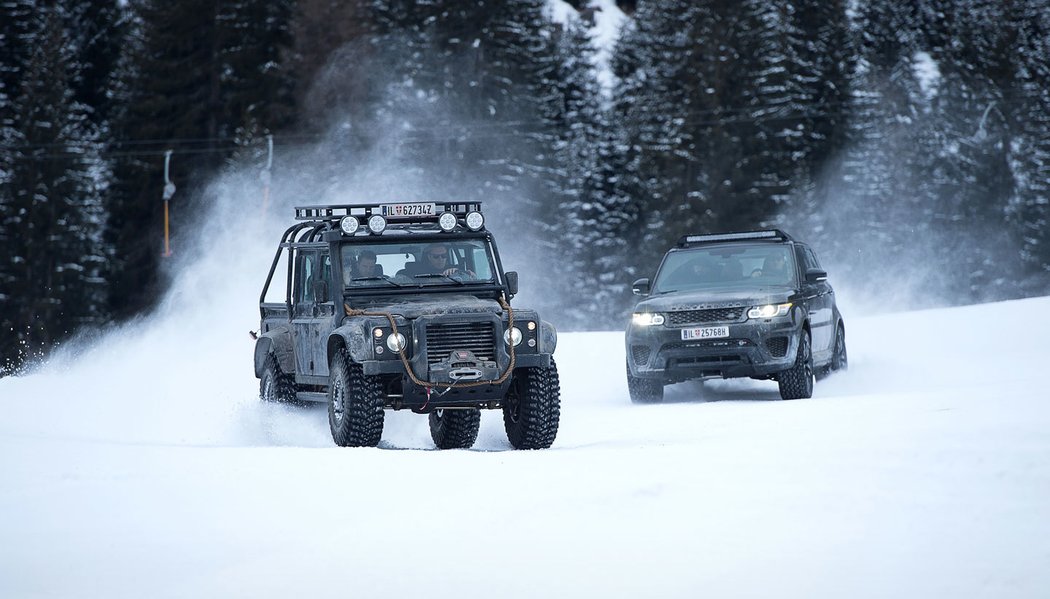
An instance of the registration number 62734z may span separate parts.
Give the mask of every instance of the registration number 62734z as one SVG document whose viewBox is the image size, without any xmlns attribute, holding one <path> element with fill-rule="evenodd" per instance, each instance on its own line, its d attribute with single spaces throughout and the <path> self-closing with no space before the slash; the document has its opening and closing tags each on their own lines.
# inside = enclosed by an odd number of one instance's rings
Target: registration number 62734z
<svg viewBox="0 0 1050 599">
<path fill-rule="evenodd" d="M 686 340 L 710 339 L 717 338 L 724 338 L 729 337 L 729 326 L 720 326 L 718 327 L 687 328 L 681 330 L 681 339 Z"/>
</svg>

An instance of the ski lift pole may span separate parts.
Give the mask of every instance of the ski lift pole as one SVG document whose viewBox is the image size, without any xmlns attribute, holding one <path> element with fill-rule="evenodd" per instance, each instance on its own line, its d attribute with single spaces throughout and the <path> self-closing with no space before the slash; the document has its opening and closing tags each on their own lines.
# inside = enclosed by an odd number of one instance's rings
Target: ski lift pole
<svg viewBox="0 0 1050 599">
<path fill-rule="evenodd" d="M 266 167 L 260 172 L 260 178 L 264 186 L 263 195 L 262 214 L 265 219 L 268 209 L 268 202 L 270 193 L 271 171 L 273 159 L 273 135 L 267 135 L 268 151 L 268 155 Z"/>
<path fill-rule="evenodd" d="M 173 151 L 168 149 L 165 153 L 164 171 L 165 185 L 163 189 L 164 213 L 164 250 L 163 257 L 170 257 L 172 254 L 170 250 L 169 223 L 169 201 L 175 192 L 176 188 L 170 178 L 170 159 Z"/>
</svg>

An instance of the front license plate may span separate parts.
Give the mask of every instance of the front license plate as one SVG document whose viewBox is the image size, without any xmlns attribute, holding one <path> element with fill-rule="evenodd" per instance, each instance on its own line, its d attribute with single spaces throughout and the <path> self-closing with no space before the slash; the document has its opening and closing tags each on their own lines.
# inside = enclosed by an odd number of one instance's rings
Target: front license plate
<svg viewBox="0 0 1050 599">
<path fill-rule="evenodd" d="M 388 218 L 404 218 L 427 217 L 435 216 L 435 203 L 405 203 L 403 204 L 391 204 L 381 205 L 382 215 Z"/>
<path fill-rule="evenodd" d="M 680 337 L 684 340 L 711 339 L 712 338 L 725 338 L 729 336 L 729 329 L 726 325 L 719 327 L 714 327 L 692 328 L 682 329 Z"/>
</svg>

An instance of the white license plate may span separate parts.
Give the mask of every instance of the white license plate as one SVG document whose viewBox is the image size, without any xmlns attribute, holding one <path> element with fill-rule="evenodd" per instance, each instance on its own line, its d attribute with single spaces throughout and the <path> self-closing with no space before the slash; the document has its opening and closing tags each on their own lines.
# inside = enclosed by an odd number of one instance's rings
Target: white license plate
<svg viewBox="0 0 1050 599">
<path fill-rule="evenodd" d="M 684 340 L 710 339 L 713 338 L 724 338 L 729 337 L 729 328 L 726 326 L 718 327 L 689 328 L 681 330 L 681 338 Z"/>
<path fill-rule="evenodd" d="M 403 204 L 389 204 L 381 205 L 382 215 L 388 218 L 404 218 L 431 217 L 435 216 L 435 203 L 405 203 Z"/>
</svg>

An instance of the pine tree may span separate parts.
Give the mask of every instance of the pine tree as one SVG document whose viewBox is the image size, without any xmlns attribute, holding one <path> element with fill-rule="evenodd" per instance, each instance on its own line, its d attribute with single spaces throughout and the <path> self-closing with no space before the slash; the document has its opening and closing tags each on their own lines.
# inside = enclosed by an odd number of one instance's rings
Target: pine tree
<svg viewBox="0 0 1050 599">
<path fill-rule="evenodd" d="M 5 290 L 0 296 L 0 340 L 0 371 L 17 369 L 25 360 L 44 355 L 53 344 L 61 341 L 83 326 L 97 324 L 104 318 L 104 280 L 101 276 L 105 253 L 100 239 L 103 220 L 100 198 L 106 179 L 97 152 L 97 144 L 87 108 L 76 102 L 72 83 L 78 67 L 74 57 L 75 48 L 64 30 L 61 6 L 24 13 L 26 38 L 31 44 L 26 63 L 20 68 L 21 84 L 10 105 L 15 125 L 9 133 L 12 150 L 9 160 L 9 172 L 0 185 L 0 200 L 5 205 L 3 229 L 12 233 L 22 244 L 8 244 L 0 265 Z"/>
<path fill-rule="evenodd" d="M 1050 19 L 1042 2 L 1032 0 L 1017 3 L 1009 19 L 1017 34 L 1013 65 L 1015 85 L 1007 99 L 1012 112 L 1016 135 L 1010 143 L 1010 159 L 1017 191 L 1008 211 L 1012 227 L 1020 239 L 1021 262 L 1028 272 L 1021 289 L 1024 294 L 1050 294 L 1050 134 L 1050 63 L 1045 58 L 1050 55 Z"/>
<path fill-rule="evenodd" d="M 275 3 L 247 0 L 223 5 L 199 0 L 176 3 L 142 0 L 132 5 L 134 17 L 118 84 L 120 109 L 113 122 L 116 185 L 107 200 L 111 217 L 107 237 L 115 251 L 111 293 L 112 308 L 119 317 L 128 317 L 151 306 L 162 290 L 161 255 L 163 247 L 162 196 L 165 149 L 173 148 L 171 175 L 179 193 L 170 202 L 173 231 L 190 230 L 202 207 L 201 190 L 224 163 L 253 145 L 262 151 L 261 137 L 288 123 L 295 84 L 283 66 L 290 37 L 291 5 L 286 1 Z"/>
</svg>

